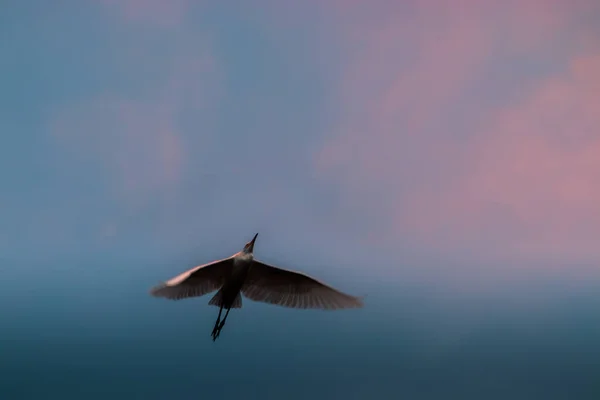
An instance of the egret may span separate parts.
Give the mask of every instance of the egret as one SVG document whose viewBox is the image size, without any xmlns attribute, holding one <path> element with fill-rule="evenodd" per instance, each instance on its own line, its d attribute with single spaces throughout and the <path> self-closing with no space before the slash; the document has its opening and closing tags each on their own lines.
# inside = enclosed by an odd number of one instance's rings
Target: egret
<svg viewBox="0 0 600 400">
<path fill-rule="evenodd" d="M 218 290 L 208 304 L 220 308 L 211 336 L 214 342 L 219 336 L 231 308 L 242 308 L 242 294 L 252 300 L 291 308 L 332 310 L 350 308 L 359 308 L 363 306 L 362 298 L 351 296 L 335 289 L 305 274 L 272 266 L 255 259 L 253 252 L 258 232 L 240 251 L 229 257 L 195 267 L 151 289 L 150 295 L 175 300 L 202 296 Z M 225 316 L 221 321 L 222 309 L 226 310 Z"/>
</svg>

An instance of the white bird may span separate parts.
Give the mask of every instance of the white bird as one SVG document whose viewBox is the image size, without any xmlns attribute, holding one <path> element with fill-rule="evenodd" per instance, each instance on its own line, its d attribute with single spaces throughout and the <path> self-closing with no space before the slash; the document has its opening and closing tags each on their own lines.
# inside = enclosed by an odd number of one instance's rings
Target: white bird
<svg viewBox="0 0 600 400">
<path fill-rule="evenodd" d="M 253 250 L 258 233 L 244 247 L 241 251 L 227 258 L 195 267 L 151 289 L 150 294 L 156 297 L 162 297 L 173 300 L 202 296 L 219 289 L 209 302 L 209 304 L 220 308 L 218 316 L 212 333 L 213 341 L 219 336 L 231 308 L 242 308 L 241 294 L 252 300 L 293 308 L 334 310 L 348 308 L 359 308 L 363 306 L 362 299 L 341 292 L 304 274 L 275 267 L 254 259 Z M 223 307 L 227 310 L 224 319 L 220 320 Z"/>
</svg>

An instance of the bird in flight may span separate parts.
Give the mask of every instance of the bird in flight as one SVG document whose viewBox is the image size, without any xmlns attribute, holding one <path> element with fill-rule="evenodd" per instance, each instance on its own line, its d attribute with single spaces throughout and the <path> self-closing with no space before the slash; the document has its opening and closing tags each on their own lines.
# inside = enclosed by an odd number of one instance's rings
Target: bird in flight
<svg viewBox="0 0 600 400">
<path fill-rule="evenodd" d="M 208 304 L 219 307 L 219 313 L 211 335 L 214 342 L 220 334 L 231 308 L 242 308 L 241 294 L 252 300 L 291 308 L 331 310 L 349 308 L 359 308 L 363 306 L 362 299 L 341 292 L 304 274 L 275 267 L 257 260 L 253 256 L 254 245 L 258 233 L 244 247 L 241 251 L 227 258 L 211 262 L 191 269 L 151 289 L 150 294 L 156 297 L 162 297 L 173 300 L 202 296 L 218 290 Z M 224 308 L 227 312 L 221 321 L 221 315 Z"/>
</svg>

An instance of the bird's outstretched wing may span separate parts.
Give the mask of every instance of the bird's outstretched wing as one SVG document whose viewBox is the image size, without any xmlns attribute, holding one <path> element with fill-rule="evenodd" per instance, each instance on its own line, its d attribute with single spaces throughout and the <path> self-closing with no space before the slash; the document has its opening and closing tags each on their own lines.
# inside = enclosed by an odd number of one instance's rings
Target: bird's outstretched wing
<svg viewBox="0 0 600 400">
<path fill-rule="evenodd" d="M 156 297 L 162 297 L 173 300 L 178 300 L 191 297 L 197 297 L 202 296 L 220 288 L 223 284 L 227 276 L 231 273 L 233 262 L 233 258 L 228 258 L 219 260 L 193 268 L 151 289 L 150 294 Z"/>
<path fill-rule="evenodd" d="M 351 296 L 341 292 L 313 278 L 301 273 L 282 269 L 268 265 L 254 259 L 247 278 L 241 292 L 251 300 L 293 308 L 309 308 L 331 310 L 347 308 L 361 308 L 363 304 L 360 298 Z"/>
</svg>

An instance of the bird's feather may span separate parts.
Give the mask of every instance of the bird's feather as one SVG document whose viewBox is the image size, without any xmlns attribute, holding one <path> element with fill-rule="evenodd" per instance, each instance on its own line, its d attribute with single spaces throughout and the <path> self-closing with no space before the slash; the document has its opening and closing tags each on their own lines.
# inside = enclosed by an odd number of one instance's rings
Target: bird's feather
<svg viewBox="0 0 600 400">
<path fill-rule="evenodd" d="M 191 297 L 199 297 L 214 291 L 222 287 L 226 279 L 230 275 L 233 265 L 233 260 L 231 257 L 225 259 L 219 260 L 193 268 L 151 289 L 150 294 L 156 297 L 162 297 L 173 300 L 178 300 Z"/>
<path fill-rule="evenodd" d="M 331 310 L 349 308 L 359 308 L 363 306 L 362 300 L 339 291 L 319 281 L 304 274 L 271 266 L 254 259 L 247 278 L 241 292 L 251 300 L 273 304 L 291 308 L 307 308 Z"/>
<path fill-rule="evenodd" d="M 222 307 L 225 305 L 223 301 L 223 291 L 221 288 L 213 297 L 209 302 L 208 304 L 211 305 L 218 307 Z M 240 293 L 238 292 L 233 302 L 230 307 L 231 308 L 237 309 L 242 308 L 242 299 Z"/>
</svg>

